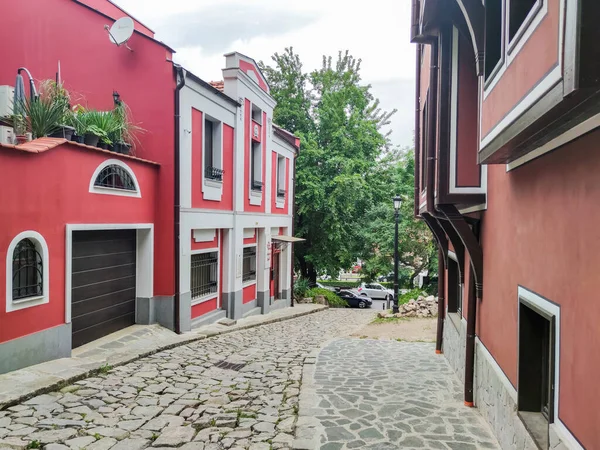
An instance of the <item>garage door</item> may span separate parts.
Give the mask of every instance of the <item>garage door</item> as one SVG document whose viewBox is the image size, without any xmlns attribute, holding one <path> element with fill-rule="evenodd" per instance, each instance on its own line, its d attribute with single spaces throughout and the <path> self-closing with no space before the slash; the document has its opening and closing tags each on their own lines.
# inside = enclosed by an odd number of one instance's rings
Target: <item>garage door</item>
<svg viewBox="0 0 600 450">
<path fill-rule="evenodd" d="M 136 230 L 99 230 L 97 231 L 81 231 L 73 232 L 72 256 L 72 344 L 74 348 L 131 325 L 135 324 L 136 266 Z"/>
</svg>

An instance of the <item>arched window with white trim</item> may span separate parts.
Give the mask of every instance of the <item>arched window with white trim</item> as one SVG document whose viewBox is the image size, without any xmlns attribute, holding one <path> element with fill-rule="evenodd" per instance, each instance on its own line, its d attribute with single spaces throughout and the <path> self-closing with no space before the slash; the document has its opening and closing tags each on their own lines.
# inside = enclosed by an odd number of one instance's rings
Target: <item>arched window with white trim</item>
<svg viewBox="0 0 600 450">
<path fill-rule="evenodd" d="M 49 268 L 48 247 L 43 237 L 35 231 L 25 231 L 16 236 L 9 246 L 6 258 L 6 311 L 8 312 L 49 302 L 49 274 Z"/>
<path fill-rule="evenodd" d="M 132 169 L 122 161 L 114 159 L 110 159 L 105 161 L 97 167 L 90 181 L 90 185 L 89 192 L 91 193 L 137 197 L 141 197 L 141 194 L 138 182 Z"/>
</svg>

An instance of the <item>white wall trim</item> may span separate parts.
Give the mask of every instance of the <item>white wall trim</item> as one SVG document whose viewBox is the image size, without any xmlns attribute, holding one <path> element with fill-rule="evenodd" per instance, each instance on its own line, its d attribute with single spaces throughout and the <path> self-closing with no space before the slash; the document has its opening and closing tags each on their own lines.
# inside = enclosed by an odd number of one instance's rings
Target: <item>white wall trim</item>
<svg viewBox="0 0 600 450">
<path fill-rule="evenodd" d="M 136 242 L 136 297 L 152 297 L 154 284 L 154 225 L 151 223 L 125 223 L 121 224 L 66 224 L 65 255 L 65 323 L 71 323 L 72 267 L 72 243 L 73 231 L 134 229 L 138 231 Z"/>
<path fill-rule="evenodd" d="M 555 377 L 554 408 L 554 423 L 555 429 L 561 438 L 567 443 L 569 448 L 583 450 L 583 448 L 559 418 L 560 380 L 561 324 L 561 310 L 560 306 L 521 286 L 518 286 L 517 307 L 520 303 L 520 298 L 522 298 L 549 314 L 555 317 L 555 369 L 554 367 Z"/>
<path fill-rule="evenodd" d="M 191 307 L 195 306 L 195 305 L 207 302 L 216 299 L 218 304 L 218 300 L 219 294 L 217 291 L 217 293 L 213 293 L 200 297 L 191 300 Z"/>
<path fill-rule="evenodd" d="M 508 172 L 517 168 L 576 139 L 592 131 L 600 126 L 600 114 L 598 114 L 571 128 L 564 133 L 531 152 L 511 162 L 506 165 L 506 171 Z"/>
<path fill-rule="evenodd" d="M 49 259 L 49 250 L 46 242 L 42 235 L 35 231 L 31 230 L 27 230 L 20 233 L 11 240 L 6 255 L 6 313 L 49 303 L 50 300 L 49 295 L 49 270 L 50 266 Z M 24 239 L 31 239 L 36 247 L 36 249 L 40 254 L 42 261 L 42 295 L 13 301 L 12 296 L 12 291 L 13 287 L 12 282 L 12 260 L 14 251 L 18 243 Z"/>
<path fill-rule="evenodd" d="M 207 253 L 219 252 L 219 247 L 211 247 L 213 248 L 203 249 L 191 250 L 190 253 L 190 255 L 200 254 Z"/>
<path fill-rule="evenodd" d="M 215 240 L 217 230 L 214 228 L 209 228 L 205 229 L 194 229 L 192 230 L 194 242 L 198 243 L 199 242 L 211 242 Z"/>
<path fill-rule="evenodd" d="M 243 248 L 246 248 L 257 247 L 257 243 L 252 243 L 248 244 L 243 244 Z"/>
<path fill-rule="evenodd" d="M 95 170 L 90 180 L 89 187 L 89 193 L 130 197 L 141 198 L 141 190 L 137 179 L 133 171 L 127 164 L 120 160 L 116 159 L 108 159 L 101 163 Z M 134 183 L 136 192 L 112 188 L 100 187 L 94 186 L 95 181 L 101 171 L 109 165 L 115 165 L 124 169 L 131 177 Z"/>
</svg>

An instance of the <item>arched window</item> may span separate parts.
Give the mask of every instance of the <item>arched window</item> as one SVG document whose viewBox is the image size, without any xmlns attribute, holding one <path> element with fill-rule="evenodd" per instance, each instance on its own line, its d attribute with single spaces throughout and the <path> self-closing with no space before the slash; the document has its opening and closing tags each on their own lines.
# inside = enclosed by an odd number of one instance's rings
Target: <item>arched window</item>
<svg viewBox="0 0 600 450">
<path fill-rule="evenodd" d="M 43 236 L 32 230 L 22 232 L 13 238 L 6 253 L 6 312 L 15 311 L 21 309 L 44 304 L 49 302 L 49 255 L 48 246 Z"/>
<path fill-rule="evenodd" d="M 116 165 L 109 165 L 101 170 L 94 183 L 95 186 L 136 192 L 136 188 L 133 179 L 125 169 Z"/>
<path fill-rule="evenodd" d="M 13 252 L 12 265 L 12 300 L 19 300 L 31 297 L 37 297 L 43 295 L 43 259 L 32 240 L 28 239 L 23 239 L 18 243 Z"/>
<path fill-rule="evenodd" d="M 89 192 L 92 193 L 113 195 L 135 197 L 141 197 L 139 185 L 134 173 L 129 166 L 120 160 L 114 159 L 110 159 L 105 161 L 97 167 L 90 181 L 90 185 Z"/>
</svg>

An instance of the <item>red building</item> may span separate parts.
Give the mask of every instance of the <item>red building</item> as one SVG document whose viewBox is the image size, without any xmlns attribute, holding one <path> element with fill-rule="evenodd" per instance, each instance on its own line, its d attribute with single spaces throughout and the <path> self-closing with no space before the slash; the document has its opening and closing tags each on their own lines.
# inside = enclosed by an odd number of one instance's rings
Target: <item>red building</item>
<svg viewBox="0 0 600 450">
<path fill-rule="evenodd" d="M 219 90 L 172 63 L 173 49 L 154 39 L 153 31 L 133 18 L 135 30 L 126 47 L 112 44 L 105 27 L 127 14 L 108 0 L 15 0 L 2 7 L 10 12 L 0 30 L 0 39 L 15 44 L 5 49 L 0 70 L 0 86 L 14 86 L 18 67 L 27 67 L 36 80 L 54 79 L 60 61 L 61 80 L 75 102 L 100 110 L 112 110 L 115 90 L 128 105 L 135 122 L 145 129 L 132 157 L 56 138 L 37 139 L 25 144 L 0 143 L 0 173 L 6 182 L 0 193 L 0 274 L 0 287 L 6 294 L 6 306 L 0 310 L 0 373 L 70 354 L 72 348 L 133 324 L 157 323 L 181 333 L 224 316 L 236 318 L 291 304 L 291 248 L 293 163 L 300 141 L 271 123 L 274 104 L 263 76 L 253 60 L 238 54 L 227 55 L 223 83 Z"/>
<path fill-rule="evenodd" d="M 465 384 L 465 404 L 480 408 L 504 448 L 600 448 L 599 408 L 600 393 L 593 376 L 600 368 L 600 358 L 595 350 L 600 339 L 597 325 L 600 309 L 595 297 L 600 241 L 596 238 L 594 205 L 600 191 L 597 173 L 600 157 L 594 151 L 598 135 L 600 78 L 597 18 L 600 12 L 598 2 L 554 0 L 443 0 L 413 0 L 411 39 L 417 46 L 415 214 L 426 222 L 437 239 L 440 258 L 440 309 L 437 350 L 442 351 Z"/>
</svg>

